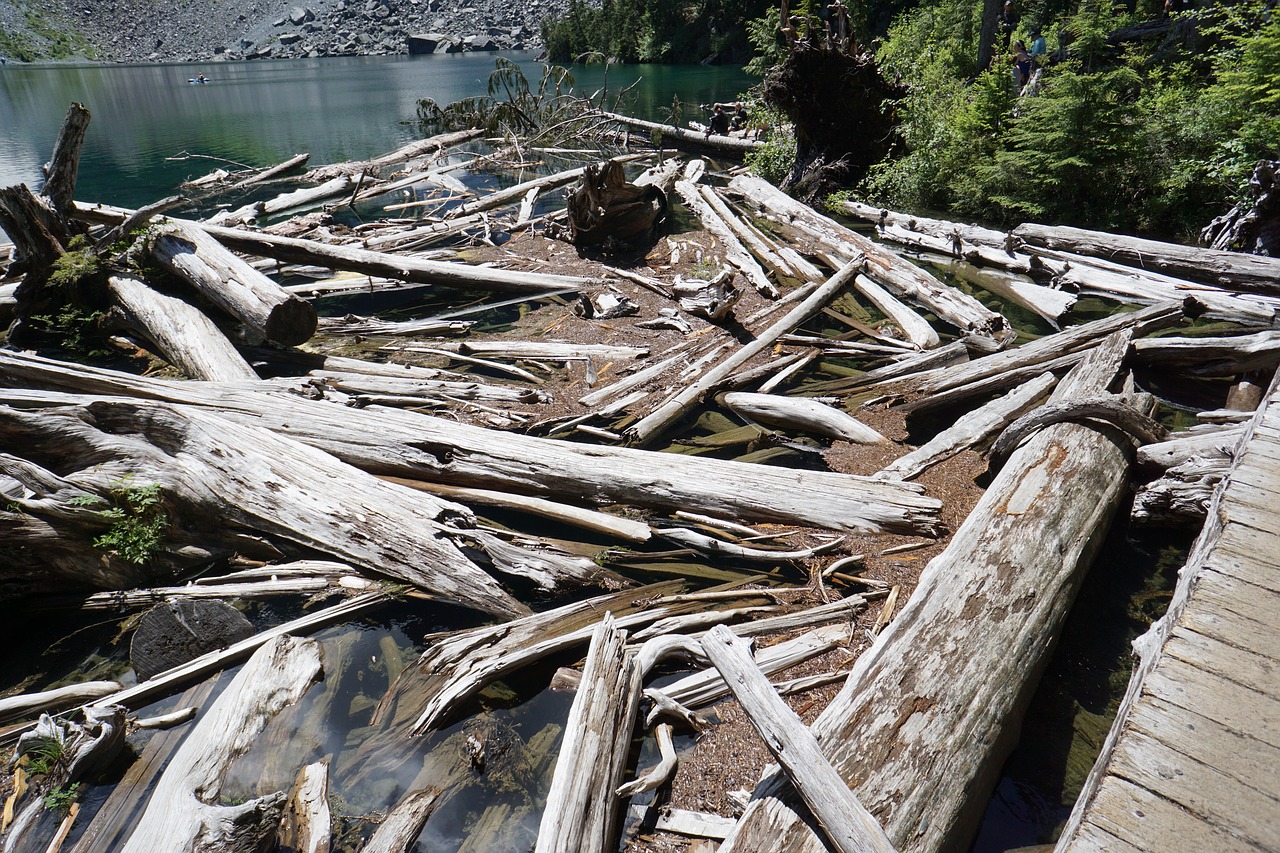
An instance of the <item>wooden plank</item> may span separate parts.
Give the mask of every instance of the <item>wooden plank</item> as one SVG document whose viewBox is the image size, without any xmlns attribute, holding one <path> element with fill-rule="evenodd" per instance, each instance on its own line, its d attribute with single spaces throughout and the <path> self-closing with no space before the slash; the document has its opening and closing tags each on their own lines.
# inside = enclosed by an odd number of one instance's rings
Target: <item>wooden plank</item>
<svg viewBox="0 0 1280 853">
<path fill-rule="evenodd" d="M 1182 627 L 1175 628 L 1161 653 L 1274 697 L 1280 697 L 1280 680 L 1274 678 L 1279 660 L 1225 643 L 1216 638 L 1200 634 Z"/>
<path fill-rule="evenodd" d="M 1206 608 L 1215 612 L 1226 611 L 1237 614 L 1263 626 L 1273 625 L 1280 608 L 1280 595 L 1250 583 L 1213 571 L 1202 571 L 1197 579 L 1197 584 L 1192 594 L 1190 608 L 1196 610 Z M 1239 634 L 1208 632 L 1241 647 L 1251 647 L 1255 641 L 1268 642 L 1267 637 L 1257 637 L 1255 632 L 1245 625 L 1246 630 Z M 1272 652 L 1260 650 L 1264 654 L 1272 655 Z"/>
<path fill-rule="evenodd" d="M 1088 824 L 1082 827 L 1079 834 L 1070 848 L 1073 853 L 1147 853 L 1147 849 L 1130 843 L 1092 824 Z"/>
<path fill-rule="evenodd" d="M 1102 783 L 1090 809 L 1088 822 L 1105 832 L 1150 853 L 1168 853 L 1172 851 L 1212 851 L 1216 853 L 1247 853 L 1259 850 L 1258 846 L 1202 821 L 1178 805 L 1126 780 L 1109 776 Z M 1072 853 L 1078 848 L 1070 846 Z"/>
<path fill-rule="evenodd" d="M 1225 575 L 1253 583 L 1273 591 L 1280 592 L 1280 546 L 1275 537 L 1268 533 L 1238 522 L 1232 522 L 1227 525 L 1220 543 L 1209 559 L 1208 564 L 1213 570 Z"/>
<path fill-rule="evenodd" d="M 1216 764 L 1222 772 L 1246 784 L 1264 791 L 1273 797 L 1280 793 L 1280 749 L 1247 737 L 1222 725 L 1216 720 L 1179 707 L 1156 696 L 1151 696 L 1136 704 L 1128 722 L 1130 727 L 1164 742 L 1191 758 L 1206 764 Z"/>
<path fill-rule="evenodd" d="M 1280 800 L 1228 776 L 1211 766 L 1189 758 L 1160 741 L 1136 730 L 1130 730 L 1118 745 L 1112 764 L 1112 774 L 1126 778 L 1183 807 L 1207 822 L 1221 827 L 1262 847 L 1268 847 L 1280 838 Z M 1218 756 L 1219 760 L 1230 761 L 1231 756 Z M 1184 845 L 1167 849 L 1188 849 Z"/>
<path fill-rule="evenodd" d="M 1170 658 L 1161 661 L 1149 675 L 1144 688 L 1144 694 L 1158 696 L 1180 707 L 1217 720 L 1223 725 L 1272 746 L 1280 746 L 1280 718 L 1275 701 L 1261 693 L 1227 680 L 1181 661 Z"/>
<path fill-rule="evenodd" d="M 1198 609 L 1188 612 L 1184 612 L 1178 623 L 1198 633 L 1221 639 L 1227 637 L 1252 637 L 1251 645 L 1254 651 L 1269 657 L 1280 655 L 1280 636 L 1274 630 L 1274 625 L 1253 620 L 1228 610 L 1210 611 L 1206 609 Z"/>
</svg>

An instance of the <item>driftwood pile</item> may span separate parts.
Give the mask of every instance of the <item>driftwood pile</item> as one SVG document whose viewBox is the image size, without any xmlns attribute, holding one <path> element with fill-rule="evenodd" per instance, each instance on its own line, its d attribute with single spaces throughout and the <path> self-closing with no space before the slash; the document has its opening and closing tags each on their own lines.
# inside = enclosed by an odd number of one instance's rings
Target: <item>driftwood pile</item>
<svg viewBox="0 0 1280 853">
<path fill-rule="evenodd" d="M 1196 524 L 1280 355 L 1280 261 L 1024 224 L 1009 234 L 846 204 L 845 213 L 876 223 L 877 241 L 744 174 L 711 174 L 703 161 L 666 160 L 629 182 L 620 159 L 563 171 L 478 198 L 430 159 L 476 136 L 439 137 L 375 160 L 313 170 L 308 189 L 202 220 L 74 202 L 74 169 L 88 114 L 73 107 L 40 197 L 23 186 L 0 190 L 0 222 L 14 240 L 6 270 L 16 322 L 0 361 L 0 596 L 48 607 L 133 611 L 175 599 L 307 596 L 329 604 L 127 687 L 103 681 L 0 700 L 18 758 L 3 820 L 4 850 L 411 850 L 433 815 L 471 803 L 464 849 L 615 850 L 627 806 L 650 828 L 722 840 L 721 850 L 943 850 L 970 839 L 1029 697 L 1103 534 L 1140 478 L 1132 518 L 1148 524 Z M 777 760 L 736 819 L 646 804 L 677 770 L 672 733 L 708 725 L 696 710 L 732 694 Z M 299 639 L 406 597 L 418 608 L 465 608 L 473 625 L 432 636 L 416 661 L 382 647 L 384 689 L 345 742 L 330 736 L 350 712 L 358 639 Z M 493 311 L 539 306 L 556 318 L 540 334 L 484 336 L 474 308 L 396 322 L 358 317 L 319 319 L 315 306 L 332 294 L 453 288 Z M 109 312 L 168 376 L 67 361 L 30 332 L 32 321 L 76 300 Z M 576 690 L 567 717 L 515 742 L 467 715 L 498 681 L 582 661 L 557 677 Z M 346 228 L 324 213 L 251 228 L 272 213 L 338 196 L 344 204 L 404 190 L 440 214 Z M 985 494 L 952 531 L 921 476 L 979 453 L 990 465 Z M 898 611 L 899 587 L 876 579 L 853 543 L 892 553 L 890 536 L 935 554 Z M 787 668 L 853 644 L 852 627 L 873 602 L 880 614 L 853 669 L 771 684 Z M 96 813 L 58 808 L 121 756 L 127 733 L 154 732 Z M 1173 433 L 1155 419 L 1157 399 L 1192 408 L 1165 377 L 1196 377 L 1199 425 Z M 779 696 L 827 680 L 845 684 L 810 727 Z M 633 738 L 642 719 L 662 758 L 634 779 Z M 704 230 L 662 237 L 663 217 L 678 197 Z M 75 251 L 92 254 L 95 269 L 68 285 L 55 274 Z M 698 670 L 659 688 L 652 677 L 673 657 Z M 611 237 L 643 258 L 586 262 Z M 485 775 L 506 780 L 506 795 L 476 805 L 476 784 Z M 468 243 L 490 264 L 477 266 L 431 254 Z M 137 720 L 137 709 L 183 692 L 172 715 Z M 534 198 L 574 184 L 566 214 Z M 597 340 L 555 340 L 546 332 L 575 323 Z M 348 354 L 297 348 L 318 332 Z M 249 659 L 215 697 L 212 674 Z M 567 217 L 576 247 L 545 238 Z M 638 587 L 636 578 L 658 570 L 684 577 Z M 923 259 L 968 284 L 950 285 L 916 261 Z M 148 283 L 130 258 L 168 273 Z M 840 466 L 838 450 L 876 463 Z M 241 788 L 246 754 L 261 764 Z M 787 636 L 751 652 L 750 637 Z M 524 520 L 498 527 L 488 513 Z"/>
</svg>

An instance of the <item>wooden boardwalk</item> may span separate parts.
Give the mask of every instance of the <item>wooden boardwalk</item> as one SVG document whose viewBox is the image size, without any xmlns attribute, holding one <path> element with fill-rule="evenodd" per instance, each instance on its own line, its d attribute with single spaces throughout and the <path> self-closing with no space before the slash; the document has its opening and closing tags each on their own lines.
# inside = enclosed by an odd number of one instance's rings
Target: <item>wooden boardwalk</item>
<svg viewBox="0 0 1280 853">
<path fill-rule="evenodd" d="M 1273 382 L 1226 482 L 1210 508 L 1209 519 L 1180 576 L 1169 613 L 1136 643 L 1141 658 L 1110 736 L 1055 850 L 1062 853 L 1150 851 L 1280 851 L 1280 610 L 1280 382 Z"/>
</svg>

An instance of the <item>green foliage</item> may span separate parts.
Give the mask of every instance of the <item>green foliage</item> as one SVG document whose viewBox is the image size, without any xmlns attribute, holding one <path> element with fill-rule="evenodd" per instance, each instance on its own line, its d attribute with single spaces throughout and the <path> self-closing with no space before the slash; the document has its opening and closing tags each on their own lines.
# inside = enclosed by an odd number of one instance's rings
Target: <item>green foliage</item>
<svg viewBox="0 0 1280 853">
<path fill-rule="evenodd" d="M 48 776 L 62 773 L 66 771 L 67 754 L 65 741 L 60 737 L 39 737 L 27 747 L 23 755 L 27 770 L 33 775 Z"/>
<path fill-rule="evenodd" d="M 23 62 L 32 62 L 45 59 L 66 59 L 74 57 L 96 58 L 96 53 L 86 38 L 72 27 L 46 19 L 34 6 L 23 11 L 30 36 L 0 30 L 0 53 Z"/>
<path fill-rule="evenodd" d="M 145 486 L 123 486 L 110 492 L 116 505 L 103 512 L 101 516 L 113 522 L 107 532 L 94 539 L 93 546 L 108 552 L 127 562 L 142 565 L 150 560 L 160 551 L 169 522 L 163 503 L 159 485 L 153 484 Z"/>
<path fill-rule="evenodd" d="M 775 184 L 780 183 L 794 165 L 797 151 L 796 139 L 790 123 L 783 114 L 753 101 L 748 107 L 748 124 L 752 127 L 763 127 L 767 129 L 762 145 L 747 154 L 743 163 L 757 175 Z"/>
<path fill-rule="evenodd" d="M 499 56 L 489 77 L 486 96 L 467 98 L 442 107 L 429 97 L 419 100 L 417 107 L 418 119 L 424 133 L 479 127 L 496 134 L 519 134 L 535 144 L 555 138 L 563 138 L 572 134 L 574 121 L 582 117 L 582 102 L 568 93 L 573 84 L 573 77 L 567 69 L 556 65 L 545 66 L 537 88 L 533 90 L 518 64 Z"/>
<path fill-rule="evenodd" d="M 544 19 L 541 28 L 549 59 L 558 62 L 571 61 L 588 52 L 599 52 L 617 61 L 632 63 L 640 62 L 693 63 L 716 57 L 722 61 L 745 60 L 749 54 L 746 22 L 770 6 L 765 0 L 748 0 L 745 4 L 724 0 L 611 0 L 597 9 L 575 0 L 562 17 Z"/>
<path fill-rule="evenodd" d="M 68 812 L 73 804 L 78 801 L 84 786 L 80 783 L 75 783 L 70 785 L 58 785 L 53 787 L 45 794 L 44 801 L 45 808 L 53 812 L 64 814 Z"/>
<path fill-rule="evenodd" d="M 103 316 L 102 312 L 85 308 L 74 304 L 65 304 L 54 314 L 31 315 L 28 320 L 34 332 L 50 335 L 58 339 L 62 347 L 71 353 L 87 357 L 100 357 L 109 353 L 101 345 L 102 335 L 99 324 Z"/>
<path fill-rule="evenodd" d="M 70 287 L 100 271 L 102 263 L 83 235 L 77 235 L 70 240 L 66 252 L 52 263 L 49 278 L 51 284 L 61 287 Z"/>
</svg>

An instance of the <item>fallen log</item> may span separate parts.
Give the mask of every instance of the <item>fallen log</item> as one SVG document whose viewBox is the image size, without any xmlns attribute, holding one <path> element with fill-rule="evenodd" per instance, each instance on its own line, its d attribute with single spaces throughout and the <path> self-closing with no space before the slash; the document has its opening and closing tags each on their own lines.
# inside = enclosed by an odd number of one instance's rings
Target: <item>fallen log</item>
<svg viewBox="0 0 1280 853">
<path fill-rule="evenodd" d="M 1134 345 L 1135 357 L 1140 363 L 1165 369 L 1174 369 L 1204 376 L 1232 376 L 1257 370 L 1273 370 L 1280 361 L 1280 331 L 1264 331 L 1251 334 L 1226 337 L 1162 337 L 1136 341 Z"/>
<path fill-rule="evenodd" d="M 310 171 L 304 176 L 304 180 L 311 182 L 322 182 L 341 175 L 378 174 L 384 168 L 419 158 L 434 156 L 445 149 L 484 136 L 484 131 L 478 128 L 440 134 L 427 139 L 411 142 L 396 150 L 372 159 L 360 161 L 350 161 L 322 166 Z"/>
<path fill-rule="evenodd" d="M 293 169 L 304 165 L 309 159 L 309 153 L 302 153 L 270 167 L 257 172 L 231 185 L 228 189 L 232 191 L 240 189 L 269 181 Z"/>
<path fill-rule="evenodd" d="M 861 274 L 854 279 L 853 286 L 864 296 L 883 314 L 900 329 L 906 340 L 915 347 L 922 350 L 931 349 L 940 345 L 941 339 L 924 318 L 909 308 L 867 276 Z"/>
<path fill-rule="evenodd" d="M 727 392 L 719 398 L 727 407 L 746 418 L 779 428 L 804 431 L 830 438 L 865 444 L 882 443 L 888 441 L 885 437 L 846 412 L 813 399 L 778 395 L 741 392 Z"/>
<path fill-rule="evenodd" d="M 859 801 L 825 757 L 816 739 L 795 713 L 781 699 L 753 661 L 747 644 L 723 626 L 716 626 L 702 641 L 702 647 L 741 705 L 748 720 L 760 735 L 769 751 L 778 761 L 821 827 L 828 841 L 841 853 L 893 853 L 895 848 L 879 824 Z"/>
<path fill-rule="evenodd" d="M 0 721 L 62 709 L 70 705 L 82 704 L 87 700 L 99 698 L 119 691 L 122 686 L 116 681 L 90 681 L 39 692 L 6 697 L 0 700 Z"/>
<path fill-rule="evenodd" d="M 164 525 L 162 535 L 214 540 L 228 524 L 329 554 L 368 573 L 403 580 L 454 602 L 506 617 L 525 610 L 441 533 L 443 524 L 469 516 L 463 507 L 380 481 L 317 450 L 253 426 L 243 426 L 192 408 L 182 412 L 167 406 L 117 402 L 34 414 L 0 407 L 0 435 L 34 462 L 63 472 L 65 481 L 81 492 L 107 499 L 123 479 L 138 486 L 153 485 L 179 523 Z M 22 506 L 64 526 L 64 535 L 87 536 L 77 518 L 33 500 Z M 101 557 L 85 541 L 83 562 L 67 581 L 93 586 Z"/>
<path fill-rule="evenodd" d="M 761 147 L 761 142 L 744 138 L 724 136 L 717 134 L 708 135 L 701 132 L 643 120 L 605 111 L 598 111 L 601 116 L 629 127 L 633 127 L 647 132 L 651 136 L 657 135 L 659 140 L 666 139 L 679 143 L 679 147 L 686 147 L 694 149 L 710 149 L 730 152 L 747 153 Z"/>
<path fill-rule="evenodd" d="M 564 186 L 584 176 L 589 169 L 599 169 L 599 164 L 584 166 L 537 178 L 491 193 L 484 197 L 460 205 L 445 213 L 448 218 L 460 217 L 478 213 L 514 203 L 522 198 L 532 189 L 544 190 Z M 610 161 L 619 167 L 624 163 L 647 159 L 648 154 L 621 156 Z"/>
<path fill-rule="evenodd" d="M 602 284 L 601 280 L 540 273 L 529 273 L 457 263 L 424 260 L 405 256 L 380 253 L 345 245 L 331 245 L 309 240 L 202 224 L 180 219 L 180 224 L 201 228 L 225 246 L 235 251 L 272 258 L 287 262 L 318 265 L 400 280 L 470 290 L 527 293 L 563 288 L 572 290 Z M 75 215 L 94 222 L 118 222 L 126 215 L 124 210 L 100 205 L 77 205 Z"/>
<path fill-rule="evenodd" d="M 1122 396 L 1106 394 L 1097 396 L 1081 397 L 1045 405 L 1020 417 L 1004 429 L 992 447 L 989 455 L 992 467 L 997 467 L 1004 462 L 1020 442 L 1051 424 L 1073 422 L 1104 421 L 1136 439 L 1140 445 L 1165 440 L 1168 430 L 1142 411 L 1152 409 L 1149 399 L 1136 406 Z"/>
<path fill-rule="evenodd" d="M 1182 245 L 1062 226 L 1049 226 L 1024 223 L 1013 229 L 1012 234 L 1029 244 L 1117 261 L 1130 266 L 1157 271 L 1172 276 L 1210 284 L 1228 290 L 1238 290 L 1280 297 L 1280 258 Z"/>
<path fill-rule="evenodd" d="M 317 325 L 316 311 L 310 303 L 286 292 L 278 285 L 227 249 L 201 229 L 166 219 L 156 230 L 151 242 L 151 253 L 161 265 L 190 284 L 204 296 L 264 339 L 287 347 L 304 343 L 314 335 Z"/>
<path fill-rule="evenodd" d="M 735 178 L 729 184 L 729 190 L 740 193 L 755 205 L 799 228 L 844 260 L 859 254 L 866 258 L 866 273 L 897 296 L 916 303 L 962 331 L 993 338 L 1000 337 L 1009 326 L 1005 318 L 985 307 L 974 298 L 941 282 L 919 267 L 863 236 L 818 213 L 759 178 L 746 173 Z"/>
<path fill-rule="evenodd" d="M 286 794 L 269 794 L 236 806 L 218 805 L 224 777 L 233 760 L 248 749 L 273 716 L 287 705 L 297 701 L 321 674 L 320 648 L 314 641 L 281 636 L 258 651 L 210 707 L 164 771 L 143 814 L 123 848 L 123 853 L 152 853 L 159 850 L 178 852 L 217 849 L 228 853 L 257 851 L 275 834 Z"/>
<path fill-rule="evenodd" d="M 299 770 L 293 788 L 285 805 L 275 840 L 280 850 L 296 853 L 329 853 L 332 833 L 329 793 L 328 760 L 323 760 L 306 766 Z"/>
<path fill-rule="evenodd" d="M 1222 427 L 1217 425 L 1209 427 L 1195 427 L 1190 430 L 1172 434 L 1164 441 L 1145 445 L 1138 450 L 1136 461 L 1139 468 L 1147 470 L 1166 470 L 1198 456 L 1214 456 L 1234 453 L 1244 433 L 1244 426 L 1232 426 Z"/>
<path fill-rule="evenodd" d="M 703 188 L 687 180 L 676 182 L 675 188 L 688 207 L 699 217 L 705 230 L 722 244 L 726 261 L 742 274 L 762 296 L 773 299 L 779 297 L 779 291 L 760 265 L 743 244 L 739 237 L 702 193 Z"/>
<path fill-rule="evenodd" d="M 919 487 L 830 472 L 797 470 L 626 448 L 594 446 L 496 431 L 402 410 L 352 408 L 265 391 L 248 391 L 241 387 L 166 382 L 0 350 L 0 385 L 66 389 L 93 394 L 122 395 L 212 408 L 223 417 L 265 427 L 319 448 L 371 473 L 597 503 L 617 503 L 687 510 L 718 517 L 805 525 L 843 531 L 863 529 L 925 534 L 938 530 L 940 504 Z M 56 404 L 48 392 L 6 391 L 0 399 L 13 405 L 40 399 Z M 57 403 L 73 402 L 64 395 Z"/>
<path fill-rule="evenodd" d="M 238 225 L 247 224 L 262 217 L 316 204 L 326 199 L 346 194 L 356 186 L 355 180 L 350 176 L 342 175 L 333 178 L 315 187 L 309 187 L 282 194 L 273 198 L 251 203 L 233 211 L 222 211 L 208 218 L 207 222 L 216 225 Z"/>
<path fill-rule="evenodd" d="M 904 609 L 857 660 L 843 690 L 812 727 L 826 756 L 882 825 L 891 841 L 911 851 L 966 850 L 981 817 L 1024 708 L 1081 581 L 1126 488 L 1130 442 L 1105 428 L 1055 423 L 1024 443 L 998 474 L 943 553 L 930 562 Z M 750 805 L 721 850 L 726 853 L 756 850 L 821 851 L 824 845 L 798 812 L 798 804 L 781 774 L 774 770 L 757 787 Z M 1058 386 L 1053 403 L 1107 390 L 1128 347 L 1129 335 L 1123 331 L 1106 339 Z"/>
<path fill-rule="evenodd" d="M 129 275 L 112 275 L 107 280 L 107 288 L 126 323 L 154 346 L 161 357 L 193 379 L 213 381 L 258 381 L 258 375 L 239 353 L 231 342 L 203 312 L 183 300 L 160 293 L 141 280 Z"/>
</svg>

